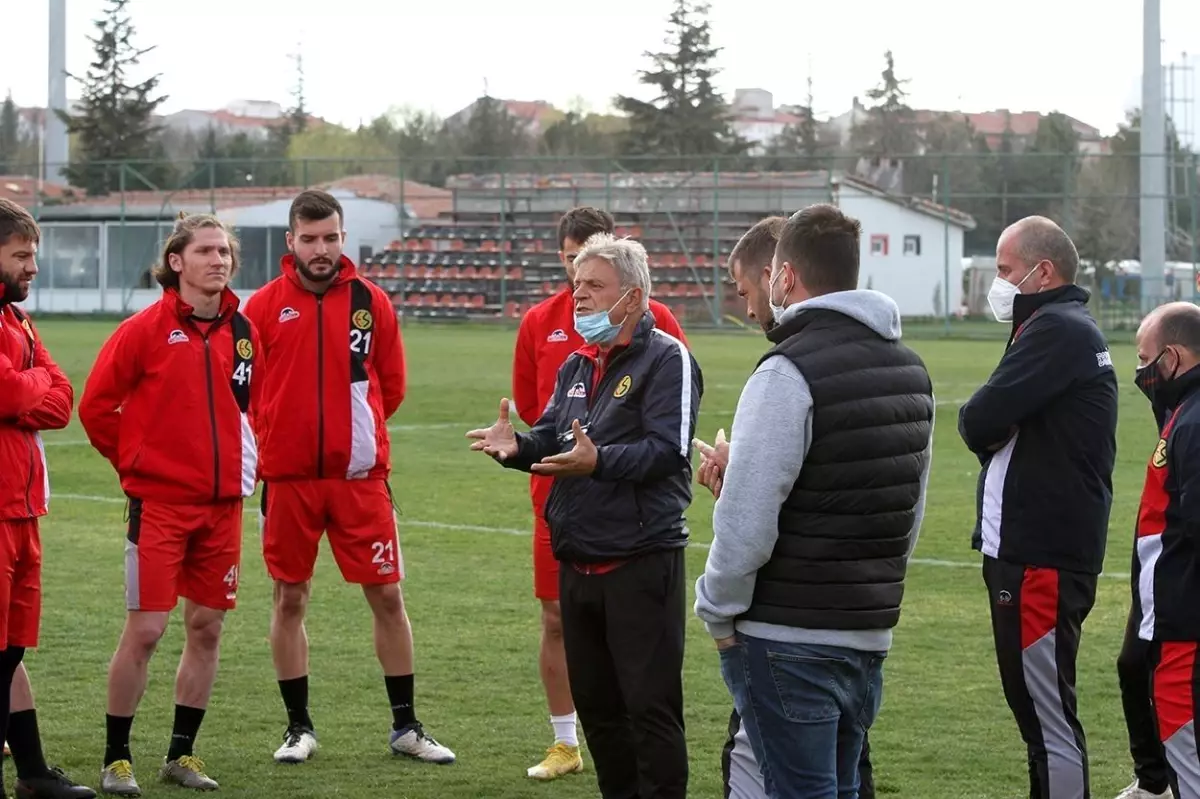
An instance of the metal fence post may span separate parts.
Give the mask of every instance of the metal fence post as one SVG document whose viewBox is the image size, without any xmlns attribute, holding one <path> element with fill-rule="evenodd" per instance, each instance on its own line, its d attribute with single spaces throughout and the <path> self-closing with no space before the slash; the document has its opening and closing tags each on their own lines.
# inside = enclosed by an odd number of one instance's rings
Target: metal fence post
<svg viewBox="0 0 1200 799">
<path fill-rule="evenodd" d="M 722 289 L 720 277 L 721 268 L 720 261 L 720 223 L 721 219 L 720 208 L 721 193 L 720 188 L 720 157 L 715 157 L 713 164 L 713 254 L 712 262 L 713 278 L 713 314 L 714 322 L 717 327 L 723 327 L 722 301 Z"/>
<path fill-rule="evenodd" d="M 500 288 L 500 298 L 501 314 L 503 314 L 507 303 L 507 252 L 506 247 L 507 241 L 507 168 L 508 164 L 507 160 L 502 160 L 500 166 L 500 234 L 499 238 L 501 275 Z"/>
<path fill-rule="evenodd" d="M 944 263 L 943 296 L 944 330 L 947 335 L 951 334 L 950 311 L 949 299 L 951 294 L 950 279 L 950 207 L 951 197 L 948 158 L 947 154 L 942 155 L 941 202 L 944 210 L 943 237 L 943 259 Z"/>
</svg>

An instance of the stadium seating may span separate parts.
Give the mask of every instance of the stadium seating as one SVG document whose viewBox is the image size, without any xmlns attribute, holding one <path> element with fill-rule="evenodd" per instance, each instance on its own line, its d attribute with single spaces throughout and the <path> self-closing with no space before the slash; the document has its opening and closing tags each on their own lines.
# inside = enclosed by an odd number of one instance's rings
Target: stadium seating
<svg viewBox="0 0 1200 799">
<path fill-rule="evenodd" d="M 776 209 L 765 207 L 775 201 L 768 197 L 760 210 L 755 203 L 716 214 L 704 205 L 711 202 L 711 180 L 703 175 L 689 176 L 699 188 L 675 185 L 677 178 L 654 174 L 620 186 L 607 176 L 585 175 L 550 176 L 484 175 L 453 176 L 446 182 L 454 197 L 451 217 L 429 220 L 403 231 L 403 237 L 363 262 L 364 273 L 387 291 L 401 315 L 447 319 L 519 318 L 528 308 L 565 287 L 563 267 L 558 260 L 557 225 L 560 214 L 571 206 L 591 203 L 611 209 L 617 222 L 615 234 L 637 239 L 647 248 L 652 272 L 653 296 L 668 305 L 680 320 L 712 321 L 715 291 L 719 313 L 740 315 L 744 309 L 723 273 L 728 254 L 746 229 Z M 604 200 L 590 198 L 602 189 L 607 193 Z M 741 176 L 740 180 L 759 181 L 759 176 Z M 654 188 L 661 181 L 667 188 Z"/>
</svg>

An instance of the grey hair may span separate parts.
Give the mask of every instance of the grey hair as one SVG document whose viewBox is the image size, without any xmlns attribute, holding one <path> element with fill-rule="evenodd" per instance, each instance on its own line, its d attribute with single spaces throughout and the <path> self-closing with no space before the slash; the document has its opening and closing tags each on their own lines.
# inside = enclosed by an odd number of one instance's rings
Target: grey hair
<svg viewBox="0 0 1200 799">
<path fill-rule="evenodd" d="M 643 296 L 643 308 L 648 305 L 651 289 L 650 273 L 647 253 L 643 245 L 635 240 L 627 238 L 618 238 L 608 233 L 597 233 L 589 237 L 573 262 L 577 268 L 590 259 L 601 258 L 609 262 L 618 272 L 621 289 L 641 288 Z"/>
</svg>

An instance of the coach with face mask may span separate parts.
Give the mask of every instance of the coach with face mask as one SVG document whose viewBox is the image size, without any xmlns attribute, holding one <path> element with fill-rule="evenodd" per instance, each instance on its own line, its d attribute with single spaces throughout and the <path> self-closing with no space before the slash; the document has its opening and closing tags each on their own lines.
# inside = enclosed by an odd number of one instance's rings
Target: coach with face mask
<svg viewBox="0 0 1200 799">
<path fill-rule="evenodd" d="M 1118 397 L 1116 378 L 1106 340 L 1085 307 L 1090 293 L 1074 284 L 1080 262 L 1074 243 L 1054 221 L 1034 216 L 1016 222 L 1002 233 L 997 245 L 997 275 L 988 299 L 997 319 L 1013 326 L 1006 350 L 987 382 L 959 409 L 959 435 L 981 463 L 973 547 L 983 553 L 983 578 L 988 592 L 995 648 L 1003 691 L 1026 746 L 1032 799 L 1082 799 L 1090 794 L 1086 741 L 1076 708 L 1075 666 L 1083 623 L 1091 610 L 1105 553 L 1112 493 Z"/>
<path fill-rule="evenodd" d="M 569 683 L 604 799 L 683 799 L 687 795 L 688 765 L 683 716 L 682 666 L 684 650 L 686 589 L 684 552 L 688 539 L 684 514 L 692 499 L 690 453 L 702 391 L 702 373 L 684 343 L 658 329 L 648 309 L 650 281 L 646 250 L 636 241 L 596 233 L 575 258 L 575 328 L 586 343 L 561 366 L 551 400 L 529 433 L 514 433 L 507 399 L 501 401 L 499 420 L 489 428 L 469 431 L 473 449 L 490 455 L 506 467 L 555 477 L 544 511 L 559 572 L 560 600 Z"/>
</svg>

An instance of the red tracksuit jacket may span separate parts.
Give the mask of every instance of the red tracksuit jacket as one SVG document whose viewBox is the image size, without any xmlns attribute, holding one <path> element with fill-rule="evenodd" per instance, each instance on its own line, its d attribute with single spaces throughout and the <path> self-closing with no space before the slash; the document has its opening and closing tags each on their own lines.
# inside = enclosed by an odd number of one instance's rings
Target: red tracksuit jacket
<svg viewBox="0 0 1200 799">
<path fill-rule="evenodd" d="M 3 304 L 0 308 L 0 520 L 36 518 L 46 514 L 49 497 L 49 482 L 44 450 L 39 430 L 66 428 L 70 420 L 74 396 L 71 384 L 49 355 L 27 315 L 12 304 Z"/>
<path fill-rule="evenodd" d="M 353 263 L 343 255 L 340 272 L 324 295 L 313 294 L 300 284 L 293 257 L 289 254 L 282 259 L 282 274 L 254 293 L 245 310 L 263 339 L 263 401 L 257 421 L 261 452 L 261 478 L 265 481 L 330 478 L 387 478 L 390 471 L 390 444 L 386 421 L 403 402 L 406 386 L 404 351 L 395 311 L 387 294 L 373 283 L 359 276 Z"/>
<path fill-rule="evenodd" d="M 513 400 L 519 417 L 528 425 L 532 426 L 540 416 L 553 394 L 558 370 L 571 354 L 586 344 L 574 328 L 574 302 L 572 290 L 566 289 L 540 302 L 528 310 L 523 317 L 518 330 L 512 373 Z M 649 308 L 659 329 L 687 343 L 682 330 L 670 310 L 660 302 L 650 299 Z"/>
<path fill-rule="evenodd" d="M 132 498 L 177 504 L 205 504 L 251 496 L 256 485 L 257 449 L 251 418 L 259 395 L 258 336 L 246 316 L 238 312 L 239 298 L 227 288 L 216 323 L 194 321 L 191 308 L 174 289 L 166 289 L 158 302 L 122 322 L 101 349 L 87 381 L 79 408 L 80 420 L 93 447 L 114 465 L 125 493 Z"/>
</svg>

